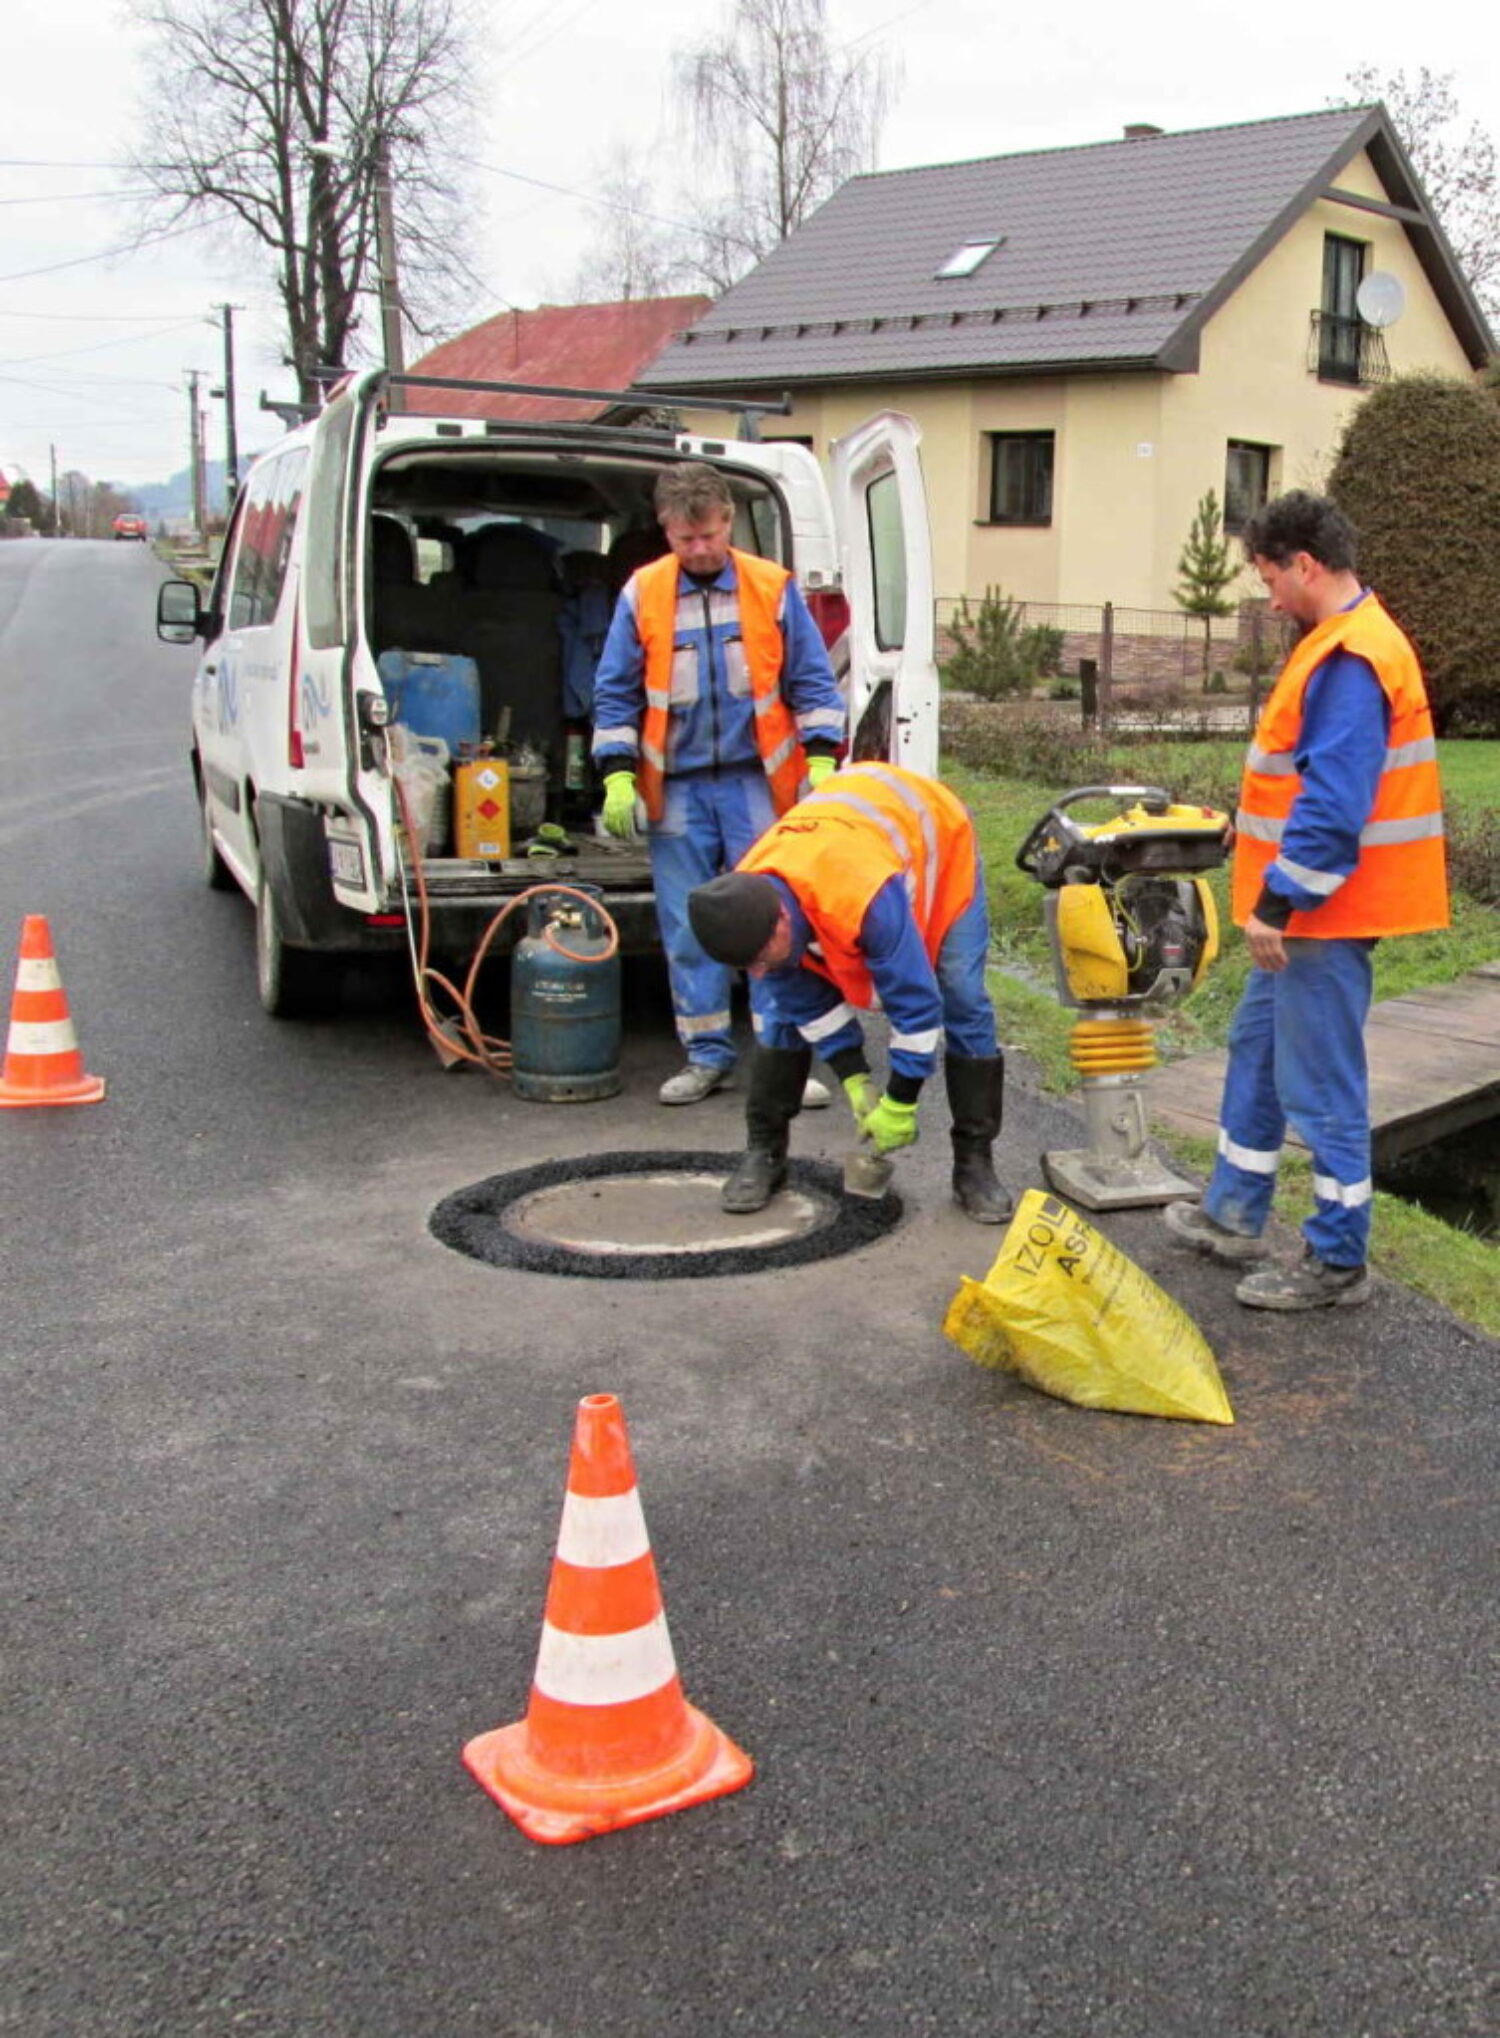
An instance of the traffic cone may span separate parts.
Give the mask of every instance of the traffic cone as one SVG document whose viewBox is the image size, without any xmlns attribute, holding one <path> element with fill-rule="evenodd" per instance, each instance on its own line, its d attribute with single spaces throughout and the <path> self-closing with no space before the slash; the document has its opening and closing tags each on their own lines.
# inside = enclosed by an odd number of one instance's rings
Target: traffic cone
<svg viewBox="0 0 1500 2038">
<path fill-rule="evenodd" d="M 469 1741 L 462 1760 L 479 1783 L 532 1839 L 561 1845 L 627 1826 L 739 1789 L 751 1779 L 754 1763 L 707 1718 L 686 1702 L 680 1686 L 636 1483 L 623 1413 L 615 1395 L 594 1393 L 579 1403 L 568 1482 L 527 1718 Z"/>
<path fill-rule="evenodd" d="M 7 1049 L 0 1081 L 0 1107 L 84 1104 L 101 1100 L 105 1093 L 105 1080 L 84 1073 L 83 1062 L 55 960 L 47 920 L 41 915 L 28 915 L 24 921 Z"/>
</svg>

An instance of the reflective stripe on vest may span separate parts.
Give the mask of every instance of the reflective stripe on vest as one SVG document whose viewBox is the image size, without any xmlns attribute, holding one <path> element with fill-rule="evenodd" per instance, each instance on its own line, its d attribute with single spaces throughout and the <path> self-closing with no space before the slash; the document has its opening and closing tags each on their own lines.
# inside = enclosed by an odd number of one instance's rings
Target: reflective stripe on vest
<svg viewBox="0 0 1500 2038">
<path fill-rule="evenodd" d="M 1325 893 L 1324 903 L 1312 911 L 1294 911 L 1284 932 L 1293 937 L 1336 938 L 1376 937 L 1443 927 L 1448 920 L 1441 795 L 1431 717 L 1421 670 L 1413 647 L 1374 595 L 1366 595 L 1356 606 L 1318 623 L 1294 648 L 1266 703 L 1247 754 L 1236 822 L 1232 916 L 1241 926 L 1253 911 L 1268 867 L 1274 861 L 1302 784 L 1294 760 L 1301 733 L 1306 686 L 1319 666 L 1340 649 L 1368 662 L 1388 700 L 1390 715 L 1388 747 L 1373 807 L 1359 835 L 1360 858 L 1347 879 L 1280 860 L 1280 866 L 1306 891 Z"/>
<path fill-rule="evenodd" d="M 944 786 L 895 766 L 869 762 L 838 772 L 773 826 L 739 863 L 739 870 L 776 874 L 791 888 L 809 921 L 815 939 L 803 956 L 806 964 L 831 980 L 852 1006 L 871 1008 L 875 990 L 858 946 L 864 916 L 877 892 L 891 877 L 900 875 L 929 959 L 934 964 L 944 936 L 974 898 L 977 868 L 974 828 L 962 803 Z"/>
<path fill-rule="evenodd" d="M 776 563 L 732 549 L 740 633 L 752 698 L 756 743 L 769 782 L 774 810 L 783 814 L 795 803 L 805 775 L 805 763 L 795 721 L 780 689 L 785 644 L 778 617 L 789 572 Z M 650 820 L 659 821 L 663 813 L 672 664 L 677 632 L 679 566 L 670 553 L 638 570 L 633 579 L 636 628 L 643 649 L 646 704 L 641 729 L 638 791 Z"/>
</svg>

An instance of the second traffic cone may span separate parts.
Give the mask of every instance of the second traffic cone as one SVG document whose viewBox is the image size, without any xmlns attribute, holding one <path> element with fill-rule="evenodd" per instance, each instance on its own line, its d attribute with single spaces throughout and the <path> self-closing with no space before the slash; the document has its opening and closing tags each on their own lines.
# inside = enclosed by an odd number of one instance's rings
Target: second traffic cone
<svg viewBox="0 0 1500 2038">
<path fill-rule="evenodd" d="M 678 1677 L 619 1401 L 613 1394 L 594 1394 L 579 1404 L 567 1488 L 527 1718 L 471 1740 L 463 1750 L 464 1765 L 531 1839 L 566 1844 L 639 1822 L 739 1789 L 753 1776 L 753 1763 L 713 1722 L 686 1702 Z"/>
<path fill-rule="evenodd" d="M 84 1104 L 100 1100 L 105 1094 L 105 1080 L 86 1073 L 54 955 L 47 919 L 40 915 L 28 915 L 24 921 L 6 1054 L 0 1078 L 0 1107 Z"/>
</svg>

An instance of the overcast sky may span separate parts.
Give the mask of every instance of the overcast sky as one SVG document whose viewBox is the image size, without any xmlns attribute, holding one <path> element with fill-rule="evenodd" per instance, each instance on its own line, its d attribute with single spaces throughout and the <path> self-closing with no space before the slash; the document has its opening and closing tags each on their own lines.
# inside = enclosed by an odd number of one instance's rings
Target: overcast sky
<svg viewBox="0 0 1500 2038">
<path fill-rule="evenodd" d="M 5 112 L 0 165 L 0 469 L 48 484 L 49 462 L 127 484 L 163 479 L 187 463 L 186 368 L 220 375 L 217 301 L 237 302 L 240 446 L 265 444 L 277 427 L 256 409 L 261 389 L 290 396 L 268 270 L 215 233 L 190 233 L 138 254 L 91 260 L 127 240 L 133 219 L 116 197 L 129 180 L 112 168 L 133 143 L 142 91 L 141 38 L 117 0 L 13 0 L 6 12 Z M 975 0 L 829 0 L 835 35 L 877 43 L 901 66 L 902 83 L 882 135 L 882 169 L 1113 139 L 1128 121 L 1181 129 L 1319 110 L 1340 93 L 1353 65 L 1454 72 L 1464 114 L 1500 125 L 1500 41 L 1486 8 L 1451 0 L 1367 0 L 1355 10 L 1250 9 L 1240 0 L 1074 0 L 1074 5 L 1012 10 Z M 485 108 L 471 137 L 473 229 L 466 255 L 491 294 L 473 300 L 469 324 L 504 307 L 557 299 L 575 268 L 599 216 L 587 202 L 522 180 L 586 193 L 605 147 L 616 139 L 655 149 L 666 167 L 655 196 L 661 213 L 691 218 L 695 184 L 690 155 L 672 126 L 671 55 L 715 27 L 718 16 L 700 0 L 472 0 Z M 209 404 L 210 445 L 222 450 L 222 404 Z"/>
</svg>

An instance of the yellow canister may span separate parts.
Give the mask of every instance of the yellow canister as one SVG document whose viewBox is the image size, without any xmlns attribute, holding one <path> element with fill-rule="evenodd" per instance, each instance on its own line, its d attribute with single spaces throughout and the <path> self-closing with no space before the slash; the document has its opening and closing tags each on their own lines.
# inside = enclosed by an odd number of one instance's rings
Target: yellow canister
<svg viewBox="0 0 1500 2038">
<path fill-rule="evenodd" d="M 459 858 L 502 859 L 510 855 L 510 795 L 508 762 L 498 757 L 461 761 L 455 769 L 454 806 L 455 853 Z"/>
</svg>

